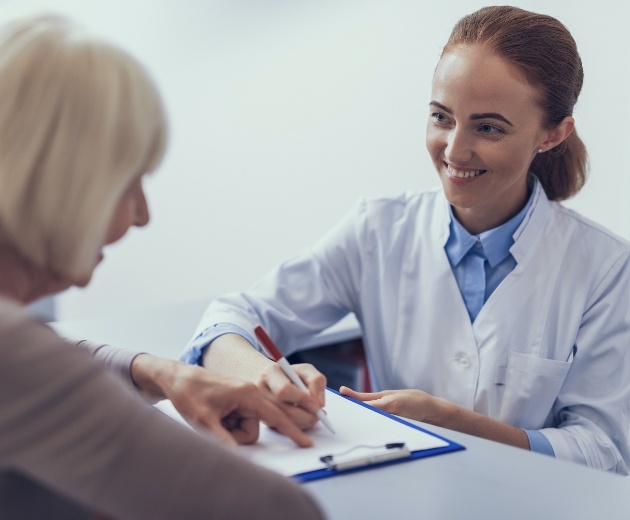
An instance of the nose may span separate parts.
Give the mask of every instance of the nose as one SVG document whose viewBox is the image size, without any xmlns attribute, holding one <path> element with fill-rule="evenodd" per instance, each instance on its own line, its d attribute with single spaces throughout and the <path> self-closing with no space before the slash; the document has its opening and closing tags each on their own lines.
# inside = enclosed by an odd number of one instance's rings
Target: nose
<svg viewBox="0 0 630 520">
<path fill-rule="evenodd" d="M 468 135 L 464 128 L 455 127 L 448 135 L 446 145 L 444 152 L 445 160 L 455 164 L 463 164 L 471 160 L 474 154 L 472 144 Z"/>
<path fill-rule="evenodd" d="M 140 227 L 146 226 L 150 220 L 150 214 L 147 201 L 146 196 L 142 187 L 140 187 L 137 194 L 136 199 L 136 212 L 134 224 L 135 226 Z"/>
</svg>

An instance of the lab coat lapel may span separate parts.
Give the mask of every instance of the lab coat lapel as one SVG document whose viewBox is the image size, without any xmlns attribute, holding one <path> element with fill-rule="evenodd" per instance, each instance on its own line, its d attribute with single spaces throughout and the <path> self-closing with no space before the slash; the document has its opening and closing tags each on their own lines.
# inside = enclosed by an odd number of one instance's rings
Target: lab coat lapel
<svg viewBox="0 0 630 520">
<path fill-rule="evenodd" d="M 479 351 L 481 388 L 494 388 L 494 391 L 481 391 L 475 397 L 475 410 L 494 417 L 498 416 L 501 405 L 505 369 L 510 351 L 530 356 L 539 356 L 543 329 L 549 317 L 549 304 L 555 281 L 558 275 L 566 246 L 566 236 L 559 236 L 547 221 L 551 216 L 551 204 L 538 184 L 533 206 L 514 236 L 515 242 L 510 251 L 518 263 L 516 267 L 500 284 L 482 308 L 472 328 Z M 541 270 L 545 271 L 545 277 L 535 276 Z"/>
<path fill-rule="evenodd" d="M 530 209 L 514 235 L 515 242 L 509 251 L 517 262 L 515 269 L 504 279 L 481 309 L 472 327 L 476 341 L 480 348 L 483 348 L 488 332 L 488 321 L 491 317 L 504 316 L 504 309 L 510 309 L 515 307 L 515 299 L 521 299 L 526 297 L 526 291 L 532 288 L 533 279 L 531 275 L 543 267 L 547 272 L 546 280 L 555 279 L 559 268 L 559 264 L 541 266 L 531 265 L 537 261 L 536 247 L 540 240 L 540 230 L 543 229 L 550 213 L 550 203 L 538 181 L 536 179 L 534 200 Z M 564 251 L 560 236 L 559 241 L 553 244 L 554 248 Z M 539 305 L 535 305 L 543 318 L 545 310 Z M 552 277 L 548 277 L 550 269 Z M 556 259 L 562 255 L 555 255 Z"/>
<path fill-rule="evenodd" d="M 446 198 L 441 194 L 434 202 L 439 207 L 428 210 L 427 214 L 418 214 L 418 229 L 426 228 L 426 223 L 431 222 L 428 232 L 418 233 L 420 239 L 412 246 L 420 248 L 420 253 L 410 251 L 408 257 L 422 259 L 419 263 L 409 267 L 409 272 L 402 272 L 399 305 L 400 309 L 392 358 L 401 388 L 420 388 L 432 394 L 472 408 L 478 380 L 479 357 L 475 338 L 468 313 L 443 246 L 448 238 L 450 218 Z M 409 345 L 409 338 L 422 338 L 423 345 Z M 429 374 L 442 374 L 439 379 Z M 457 385 L 450 384 L 455 379 L 459 380 Z"/>
</svg>

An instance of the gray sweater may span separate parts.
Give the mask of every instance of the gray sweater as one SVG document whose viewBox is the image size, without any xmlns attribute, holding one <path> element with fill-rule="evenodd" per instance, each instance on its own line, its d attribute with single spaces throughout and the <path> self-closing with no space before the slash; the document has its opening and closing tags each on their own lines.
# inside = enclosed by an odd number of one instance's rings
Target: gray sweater
<svg viewBox="0 0 630 520">
<path fill-rule="evenodd" d="M 129 370 L 134 354 L 109 347 L 96 346 L 81 341 L 78 347 L 65 341 L 49 328 L 33 319 L 18 305 L 0 297 L 0 519 L 87 519 L 97 510 L 118 520 L 131 519 L 296 519 L 305 520 L 322 518 L 318 507 L 298 485 L 276 474 L 251 464 L 210 438 L 181 426 L 148 405 L 134 389 Z"/>
</svg>

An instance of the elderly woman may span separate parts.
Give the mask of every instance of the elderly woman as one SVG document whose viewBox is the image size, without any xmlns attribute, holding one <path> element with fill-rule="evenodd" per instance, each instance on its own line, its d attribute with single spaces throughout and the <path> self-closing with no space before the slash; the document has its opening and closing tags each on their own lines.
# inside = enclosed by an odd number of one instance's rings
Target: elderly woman
<svg viewBox="0 0 630 520">
<path fill-rule="evenodd" d="M 231 443 L 256 441 L 260 419 L 290 436 L 300 446 L 311 442 L 279 409 L 252 384 L 210 374 L 202 369 L 143 354 L 138 355 L 88 343 L 70 344 L 28 315 L 23 306 L 45 295 L 88 283 L 106 245 L 119 240 L 131 226 L 146 225 L 149 215 L 142 184 L 143 175 L 158 165 L 165 145 L 166 123 L 159 95 L 143 68 L 125 52 L 80 30 L 67 21 L 51 15 L 6 22 L 0 33 L 0 518 L 89 518 L 99 514 L 120 519 L 225 518 L 321 518 L 317 507 L 297 485 L 239 458 L 211 438 L 180 426 L 148 405 L 138 391 L 152 398 L 171 398 L 182 414 Z"/>
</svg>

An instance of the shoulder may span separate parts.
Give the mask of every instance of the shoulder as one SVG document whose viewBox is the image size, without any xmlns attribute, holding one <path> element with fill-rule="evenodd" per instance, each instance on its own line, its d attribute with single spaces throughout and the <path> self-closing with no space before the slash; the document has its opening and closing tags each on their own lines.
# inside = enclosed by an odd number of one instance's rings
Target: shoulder
<svg viewBox="0 0 630 520">
<path fill-rule="evenodd" d="M 427 190 L 415 192 L 411 191 L 406 191 L 394 196 L 379 197 L 362 199 L 357 206 L 357 211 L 360 216 L 373 223 L 378 222 L 385 224 L 391 223 L 402 220 L 407 221 L 411 217 L 416 217 L 446 208 L 444 197 L 441 188 L 435 188 Z"/>
<path fill-rule="evenodd" d="M 548 249 L 558 247 L 562 260 L 562 270 L 576 280 L 581 280 L 582 285 L 597 287 L 601 281 L 608 279 L 615 279 L 619 276 L 630 278 L 630 243 L 606 228 L 577 212 L 558 203 L 552 203 L 552 216 L 547 227 L 543 232 L 546 236 L 544 243 Z"/>
<path fill-rule="evenodd" d="M 25 310 L 25 308 L 16 302 L 0 296 L 0 335 L 3 335 L 14 329 L 19 328 L 33 326 L 37 326 L 38 322 Z"/>
<path fill-rule="evenodd" d="M 35 336 L 49 342 L 60 343 L 68 346 L 71 344 L 60 337 L 55 330 L 35 315 L 28 311 L 27 307 L 20 303 L 0 295 L 0 335 L 4 347 L 8 343 L 23 342 L 25 337 Z"/>
<path fill-rule="evenodd" d="M 584 244 L 593 254 L 593 248 L 602 249 L 608 253 L 616 251 L 620 254 L 626 253 L 630 253 L 630 242 L 614 233 L 605 227 L 582 215 L 576 211 L 566 207 L 559 203 L 552 203 L 556 222 L 560 224 L 560 229 L 572 229 L 571 237 L 573 241 L 579 244 Z"/>
<path fill-rule="evenodd" d="M 0 349 L 3 362 L 0 365 L 0 373 L 18 373 L 21 369 L 29 371 L 43 360 L 48 360 L 41 364 L 56 365 L 58 369 L 63 370 L 66 364 L 81 363 L 92 357 L 82 349 L 75 348 L 57 334 L 53 329 L 30 314 L 24 306 L 0 296 Z"/>
<path fill-rule="evenodd" d="M 405 247 L 410 247 L 427 237 L 434 237 L 447 230 L 450 219 L 447 202 L 440 188 L 415 192 L 407 191 L 394 196 L 362 199 L 356 207 L 351 217 L 351 224 L 353 231 L 353 236 L 358 248 L 368 253 L 377 250 L 387 251 L 389 255 L 395 250 L 403 251 Z"/>
</svg>

